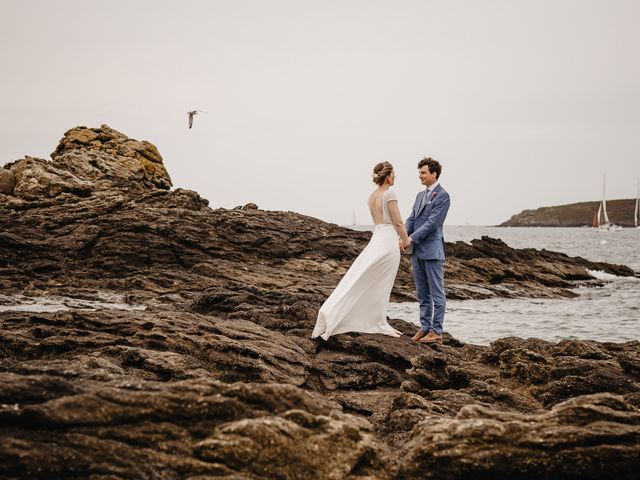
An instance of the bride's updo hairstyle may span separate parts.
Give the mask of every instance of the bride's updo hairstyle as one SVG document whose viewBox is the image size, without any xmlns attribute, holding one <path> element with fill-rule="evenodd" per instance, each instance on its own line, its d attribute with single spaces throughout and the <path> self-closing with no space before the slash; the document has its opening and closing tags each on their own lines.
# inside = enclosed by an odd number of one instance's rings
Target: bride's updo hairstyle
<svg viewBox="0 0 640 480">
<path fill-rule="evenodd" d="M 385 161 L 377 164 L 373 170 L 372 179 L 374 183 L 378 185 L 382 185 L 385 181 L 387 177 L 391 174 L 393 170 L 393 166 L 389 162 Z"/>
</svg>

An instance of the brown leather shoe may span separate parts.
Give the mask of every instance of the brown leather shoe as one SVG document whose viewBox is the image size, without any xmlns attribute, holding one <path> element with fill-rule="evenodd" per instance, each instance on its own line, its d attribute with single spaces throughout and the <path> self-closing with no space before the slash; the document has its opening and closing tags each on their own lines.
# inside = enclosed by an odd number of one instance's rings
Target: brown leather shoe
<svg viewBox="0 0 640 480">
<path fill-rule="evenodd" d="M 417 342 L 421 339 L 427 335 L 427 332 L 424 332 L 421 328 L 412 338 L 412 340 Z"/>
<path fill-rule="evenodd" d="M 441 343 L 442 341 L 442 335 L 438 335 L 433 331 L 429 331 L 429 332 L 424 338 L 420 338 L 418 341 L 421 343 Z"/>
</svg>

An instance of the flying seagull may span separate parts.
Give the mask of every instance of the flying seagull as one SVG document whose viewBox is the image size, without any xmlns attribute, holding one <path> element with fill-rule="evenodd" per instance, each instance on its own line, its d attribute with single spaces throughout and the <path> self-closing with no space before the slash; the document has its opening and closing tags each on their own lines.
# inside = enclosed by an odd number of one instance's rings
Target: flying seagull
<svg viewBox="0 0 640 480">
<path fill-rule="evenodd" d="M 187 112 L 189 121 L 189 129 L 191 129 L 193 124 L 193 117 L 199 113 L 207 113 L 207 112 L 199 110 L 195 110 Z"/>
</svg>

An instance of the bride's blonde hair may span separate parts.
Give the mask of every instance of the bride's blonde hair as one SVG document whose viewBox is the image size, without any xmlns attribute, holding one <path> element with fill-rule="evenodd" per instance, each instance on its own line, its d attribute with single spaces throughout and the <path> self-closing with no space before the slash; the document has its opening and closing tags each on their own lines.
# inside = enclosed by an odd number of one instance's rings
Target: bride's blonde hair
<svg viewBox="0 0 640 480">
<path fill-rule="evenodd" d="M 373 182 L 378 185 L 382 185 L 393 170 L 393 166 L 389 162 L 385 161 L 377 164 L 373 170 L 372 178 Z"/>
</svg>

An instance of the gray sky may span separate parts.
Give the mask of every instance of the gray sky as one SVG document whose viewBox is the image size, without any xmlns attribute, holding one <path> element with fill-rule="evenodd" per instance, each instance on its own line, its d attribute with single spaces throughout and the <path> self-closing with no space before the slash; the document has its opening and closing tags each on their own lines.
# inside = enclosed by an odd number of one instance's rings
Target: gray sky
<svg viewBox="0 0 640 480">
<path fill-rule="evenodd" d="M 48 158 L 65 131 L 79 125 L 95 127 L 104 123 L 134 138 L 151 141 L 160 149 L 175 186 L 198 191 L 215 208 L 254 202 L 264 209 L 296 211 L 341 224 L 350 223 L 355 209 L 358 223 L 370 223 L 365 202 L 373 186 L 369 175 L 374 164 L 386 159 L 395 165 L 401 213 L 406 217 L 419 187 L 416 163 L 425 154 L 443 163 L 442 183 L 453 198 L 447 224 L 496 224 L 527 208 L 600 199 L 602 176 L 606 172 L 608 198 L 634 198 L 640 167 L 640 2 L 615 0 L 487 0 L 449 1 L 303 0 L 153 1 L 0 0 L 0 165 L 27 155 Z M 193 129 L 188 131 L 186 112 L 193 108 L 210 112 L 196 117 Z"/>
</svg>

